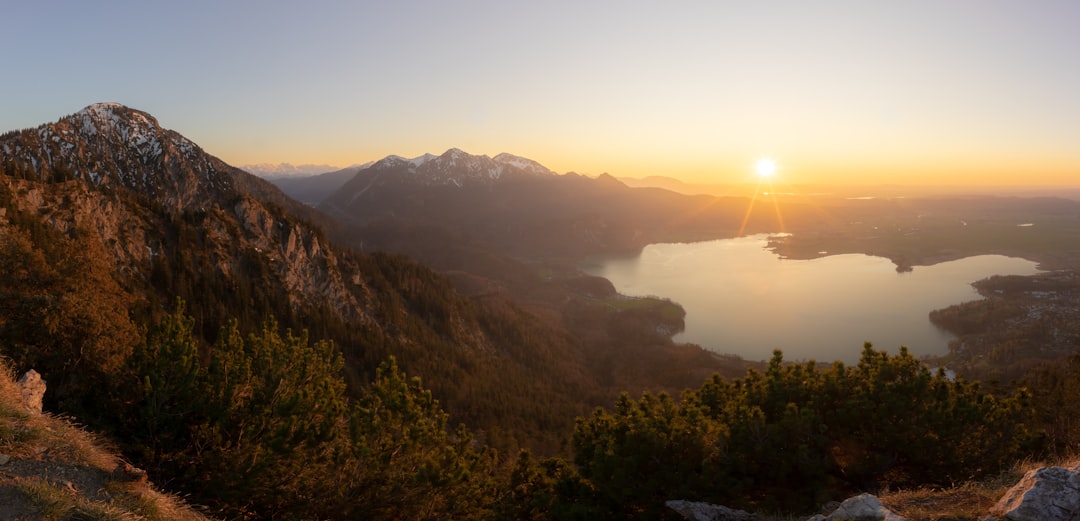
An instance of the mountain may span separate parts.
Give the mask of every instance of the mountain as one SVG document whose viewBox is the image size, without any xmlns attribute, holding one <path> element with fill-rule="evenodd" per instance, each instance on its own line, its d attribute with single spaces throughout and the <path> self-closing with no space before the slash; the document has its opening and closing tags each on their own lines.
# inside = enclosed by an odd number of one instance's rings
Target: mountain
<svg viewBox="0 0 1080 521">
<path fill-rule="evenodd" d="M 339 168 L 335 166 L 323 164 L 307 164 L 295 165 L 288 163 L 280 163 L 276 164 L 268 163 L 260 163 L 256 164 L 238 165 L 238 168 L 262 178 L 270 180 L 285 179 L 297 177 L 308 177 L 328 172 L 339 170 Z"/>
<path fill-rule="evenodd" d="M 140 192 L 171 208 L 207 207 L 221 201 L 218 196 L 234 191 L 235 171 L 219 160 L 204 153 L 198 146 L 177 133 L 161 128 L 151 115 L 113 103 L 98 103 L 50 124 L 32 130 L 5 134 L 3 141 L 3 155 L 4 161 L 61 181 L 70 178 L 80 179 L 89 185 L 106 190 L 121 187 Z"/>
<path fill-rule="evenodd" d="M 363 170 L 322 202 L 318 208 L 352 226 L 351 243 L 356 247 L 374 247 L 402 251 L 441 266 L 430 247 L 433 236 L 443 235 L 445 248 L 474 241 L 515 258 L 578 257 L 591 254 L 636 251 L 651 242 L 729 237 L 741 232 L 778 231 L 782 229 L 776 215 L 763 206 L 750 213 L 753 204 L 750 198 L 690 196 L 655 188 L 632 189 L 608 174 L 593 178 L 571 173 L 558 175 L 532 160 L 504 154 L 493 157 L 471 155 L 453 148 L 439 156 L 428 154 L 410 160 L 392 155 Z M 424 234 L 422 244 L 410 243 L 408 235 Z"/>
<path fill-rule="evenodd" d="M 452 148 L 439 156 L 428 154 L 409 159 L 394 155 L 388 156 L 365 169 L 377 178 L 384 173 L 392 172 L 406 178 L 412 183 L 427 186 L 451 185 L 461 188 L 467 185 L 492 185 L 502 180 L 536 176 L 552 176 L 556 174 L 535 161 L 505 153 L 493 157 L 472 155 L 456 148 Z"/>
<path fill-rule="evenodd" d="M 176 132 L 161 127 L 151 115 L 114 103 L 99 103 L 50 124 L 0 136 L 0 164 L 21 180 L 11 180 L 19 189 L 36 195 L 16 198 L 14 202 L 23 211 L 51 212 L 51 224 L 65 230 L 86 225 L 99 233 L 121 271 L 144 280 L 156 264 L 175 262 L 193 254 L 213 269 L 211 274 L 235 281 L 249 277 L 245 265 L 254 262 L 267 266 L 267 274 L 295 306 L 329 305 L 341 319 L 365 320 L 364 297 L 340 253 L 330 248 L 319 229 L 303 223 L 321 219 L 316 213 L 292 200 L 266 182 L 222 162 Z M 179 230 L 192 224 L 199 228 L 198 251 L 181 251 L 192 246 Z"/>
</svg>

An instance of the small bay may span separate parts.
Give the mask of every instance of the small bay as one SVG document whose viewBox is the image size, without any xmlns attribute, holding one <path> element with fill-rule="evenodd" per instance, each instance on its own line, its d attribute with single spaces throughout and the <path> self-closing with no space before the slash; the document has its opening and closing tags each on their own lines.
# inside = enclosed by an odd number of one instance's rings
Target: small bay
<svg viewBox="0 0 1080 521">
<path fill-rule="evenodd" d="M 810 260 L 783 259 L 767 249 L 767 235 L 691 243 L 648 244 L 638 255 L 594 257 L 582 267 L 585 272 L 610 279 L 620 293 L 636 296 L 654 295 L 678 302 L 687 311 L 685 331 L 675 337 L 675 341 L 694 343 L 717 353 L 735 354 L 749 360 L 769 359 L 774 349 L 782 349 L 787 360 L 856 361 L 866 340 L 893 353 L 903 344 L 915 355 L 944 354 L 951 336 L 930 323 L 928 315 L 931 310 L 981 298 L 970 283 L 994 275 L 1030 275 L 1038 272 L 1035 261 L 998 255 L 974 256 L 899 273 L 889 259 L 859 254 L 832 255 Z"/>
</svg>

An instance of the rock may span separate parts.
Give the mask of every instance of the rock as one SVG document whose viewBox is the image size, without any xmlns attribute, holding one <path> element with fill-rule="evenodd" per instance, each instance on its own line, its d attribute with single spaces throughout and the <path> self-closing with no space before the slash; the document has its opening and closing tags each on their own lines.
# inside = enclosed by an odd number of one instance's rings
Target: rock
<svg viewBox="0 0 1080 521">
<path fill-rule="evenodd" d="M 17 381 L 17 385 L 19 386 L 24 405 L 28 411 L 34 414 L 42 414 L 43 400 L 46 389 L 46 383 L 35 370 L 30 369 Z"/>
<path fill-rule="evenodd" d="M 695 521 L 749 521 L 755 518 L 754 514 L 745 511 L 733 509 L 719 505 L 714 505 L 707 503 L 682 500 L 670 500 L 665 502 L 665 505 L 678 513 L 688 520 Z"/>
<path fill-rule="evenodd" d="M 842 502 L 836 501 L 829 501 L 823 505 L 819 511 L 823 516 L 826 516 L 840 508 Z"/>
<path fill-rule="evenodd" d="M 147 472 L 130 464 L 131 463 L 120 462 L 112 473 L 114 478 L 118 481 L 141 483 L 146 483 L 148 480 Z"/>
<path fill-rule="evenodd" d="M 862 494 L 848 499 L 841 503 L 835 503 L 835 511 L 828 515 L 820 514 L 813 516 L 805 521 L 845 521 L 849 520 L 870 521 L 908 521 L 908 520 L 883 506 L 878 498 L 870 494 Z M 749 521 L 755 518 L 755 514 L 718 505 L 681 500 L 669 500 L 664 504 L 690 521 Z"/>
<path fill-rule="evenodd" d="M 1080 519 L 1080 466 L 1069 469 L 1058 467 L 1046 467 L 1027 472 L 1021 480 L 1003 496 L 991 510 L 991 514 L 1012 521 L 1068 521 Z"/>
<path fill-rule="evenodd" d="M 862 494 L 845 500 L 833 513 L 827 516 L 815 516 L 810 520 L 819 521 L 834 521 L 854 519 L 860 520 L 905 521 L 908 520 L 883 506 L 878 498 L 870 494 Z"/>
<path fill-rule="evenodd" d="M 5 465 L 11 460 L 10 456 L 4 454 L 0 454 L 0 466 Z"/>
</svg>

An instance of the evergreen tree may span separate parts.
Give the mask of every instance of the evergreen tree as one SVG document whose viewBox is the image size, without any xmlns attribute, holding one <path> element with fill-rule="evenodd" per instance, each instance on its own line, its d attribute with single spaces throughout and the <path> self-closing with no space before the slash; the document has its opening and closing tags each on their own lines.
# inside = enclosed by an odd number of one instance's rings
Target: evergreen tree
<svg viewBox="0 0 1080 521">
<path fill-rule="evenodd" d="M 687 392 L 678 403 L 665 396 L 643 395 L 639 401 L 622 395 L 612 412 L 600 409 L 590 418 L 579 421 L 574 436 L 575 460 L 583 477 L 599 492 L 599 502 L 611 518 L 663 517 L 663 499 L 682 498 L 753 508 L 806 508 L 829 499 L 837 489 L 871 489 L 887 485 L 943 484 L 996 471 L 1029 453 L 1038 439 L 1029 428 L 1031 417 L 1025 392 L 998 398 L 983 392 L 975 384 L 950 380 L 941 372 L 934 375 L 905 350 L 894 357 L 866 345 L 859 363 L 852 368 L 838 362 L 824 371 L 813 362 L 786 365 L 778 351 L 765 372 L 753 371 L 731 382 L 717 376 L 695 391 Z"/>
<path fill-rule="evenodd" d="M 234 515 L 255 515 L 259 517 L 302 516 L 301 510 L 325 508 L 312 494 L 334 457 L 336 439 L 347 423 L 341 356 L 330 342 L 310 343 L 306 334 L 279 333 L 276 321 L 267 320 L 259 332 L 243 337 L 235 320 L 226 326 L 202 363 L 193 333 L 194 321 L 186 315 L 182 303 L 147 335 L 148 339 L 132 359 L 134 372 L 141 381 L 142 397 L 128 421 L 136 446 L 142 446 L 162 474 L 176 476 L 186 490 Z"/>
<path fill-rule="evenodd" d="M 480 519 L 489 517 L 497 489 L 495 453 L 489 449 L 477 448 L 471 435 L 462 426 L 452 433 L 447 430 L 447 415 L 418 378 L 409 378 L 400 370 L 392 357 L 381 365 L 372 384 L 356 402 L 351 419 L 351 465 L 338 468 L 339 488 L 344 491 L 342 513 L 352 516 L 392 519 Z"/>
<path fill-rule="evenodd" d="M 340 354 L 330 342 L 309 342 L 306 334 L 280 333 L 276 321 L 268 319 L 257 333 L 244 336 L 235 320 L 223 328 L 215 344 L 201 350 L 182 301 L 175 311 L 159 320 L 132 358 L 132 369 L 141 383 L 142 396 L 127 418 L 132 443 L 161 475 L 175 476 L 181 488 L 232 517 L 300 519 L 337 518 L 395 519 L 486 518 L 491 514 L 499 486 L 495 452 L 479 447 L 464 427 L 449 433 L 446 414 L 418 378 L 408 378 L 391 358 L 380 367 L 374 381 L 357 400 L 347 399 Z"/>
</svg>

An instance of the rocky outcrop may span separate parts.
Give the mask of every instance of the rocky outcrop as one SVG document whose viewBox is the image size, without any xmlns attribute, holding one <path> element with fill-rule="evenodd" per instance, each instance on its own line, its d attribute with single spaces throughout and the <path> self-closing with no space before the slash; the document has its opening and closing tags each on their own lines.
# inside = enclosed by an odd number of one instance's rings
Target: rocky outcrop
<svg viewBox="0 0 1080 521">
<path fill-rule="evenodd" d="M 1080 521 L 1080 465 L 1069 468 L 1059 466 L 1038 468 L 1027 472 L 1020 481 L 1005 493 L 982 521 Z M 821 514 L 810 517 L 805 521 L 840 521 L 844 520 L 907 521 L 904 517 L 883 506 L 878 498 L 870 494 L 862 494 L 848 499 L 838 505 L 830 515 Z M 690 521 L 748 521 L 755 518 L 755 514 L 706 503 L 678 500 L 671 500 L 664 504 Z"/>
<path fill-rule="evenodd" d="M 904 517 L 899 515 L 882 505 L 880 501 L 876 496 L 869 494 L 862 494 L 848 499 L 843 502 L 829 515 L 820 514 L 811 517 L 806 521 L 844 521 L 849 520 L 872 521 L 909 521 Z M 664 504 L 690 521 L 749 521 L 756 518 L 755 514 L 722 506 L 707 503 L 678 500 L 670 500 Z"/>
<path fill-rule="evenodd" d="M 836 521 L 854 519 L 860 520 L 891 521 L 907 521 L 907 519 L 884 507 L 876 496 L 864 493 L 846 500 L 832 513 L 828 515 L 819 515 L 812 517 L 807 521 Z"/>
<path fill-rule="evenodd" d="M 1080 520 L 1080 465 L 1069 469 L 1062 467 L 1045 467 L 1027 472 L 1021 480 L 1003 496 L 991 510 L 992 517 L 987 519 L 997 519 L 1013 521 L 1071 521 Z"/>
<path fill-rule="evenodd" d="M 666 506 L 691 521 L 750 521 L 755 519 L 755 515 L 745 511 L 732 509 L 727 507 L 701 502 L 697 502 L 682 500 L 670 500 L 665 502 Z"/>
<path fill-rule="evenodd" d="M 146 484 L 149 482 L 147 472 L 128 463 L 122 461 L 117 464 L 111 475 L 115 480 L 130 483 Z"/>
<path fill-rule="evenodd" d="M 26 410 L 33 414 L 42 414 L 43 399 L 46 389 L 46 383 L 35 370 L 30 369 L 17 381 L 17 385 L 21 394 L 22 402 Z"/>
<path fill-rule="evenodd" d="M 330 306 L 345 319 L 363 323 L 370 319 L 364 311 L 365 306 L 356 295 L 364 296 L 363 285 L 358 278 L 350 279 L 347 263 L 328 244 L 315 230 L 285 215 L 272 213 L 263 203 L 252 197 L 240 197 L 231 209 L 239 226 L 237 233 L 223 233 L 222 248 L 226 247 L 231 236 L 241 236 L 245 243 L 266 258 L 287 291 L 294 306 L 319 302 Z"/>
</svg>

